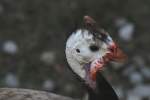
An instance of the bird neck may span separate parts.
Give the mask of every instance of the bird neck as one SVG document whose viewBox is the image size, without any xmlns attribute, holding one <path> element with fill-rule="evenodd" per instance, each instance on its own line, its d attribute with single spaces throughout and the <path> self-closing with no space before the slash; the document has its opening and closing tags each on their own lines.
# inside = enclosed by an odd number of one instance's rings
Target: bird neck
<svg viewBox="0 0 150 100">
<path fill-rule="evenodd" d="M 118 97 L 115 92 L 113 88 L 112 87 L 103 76 L 101 73 L 97 73 L 96 84 L 96 89 L 92 90 L 94 89 L 88 88 L 89 98 L 89 100 L 119 100 Z"/>
</svg>

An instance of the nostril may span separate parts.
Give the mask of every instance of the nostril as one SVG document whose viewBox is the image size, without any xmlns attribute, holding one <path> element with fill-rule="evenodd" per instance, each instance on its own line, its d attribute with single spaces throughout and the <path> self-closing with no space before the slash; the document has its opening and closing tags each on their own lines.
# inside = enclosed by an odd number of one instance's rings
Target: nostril
<svg viewBox="0 0 150 100">
<path fill-rule="evenodd" d="M 80 50 L 78 49 L 76 49 L 76 52 L 80 53 Z"/>
</svg>

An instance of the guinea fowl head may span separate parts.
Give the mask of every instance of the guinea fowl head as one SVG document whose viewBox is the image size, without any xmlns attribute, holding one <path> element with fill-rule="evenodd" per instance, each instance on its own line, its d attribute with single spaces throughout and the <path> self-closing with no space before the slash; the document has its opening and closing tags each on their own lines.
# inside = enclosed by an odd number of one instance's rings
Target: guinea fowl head
<svg viewBox="0 0 150 100">
<path fill-rule="evenodd" d="M 88 16 L 84 16 L 83 23 L 83 28 L 78 29 L 72 33 L 70 37 L 68 39 L 66 45 L 66 57 L 69 64 L 73 72 L 77 74 L 85 83 L 88 86 L 92 89 L 95 90 L 97 87 L 97 82 L 96 77 L 97 79 L 97 73 L 101 71 L 105 64 L 111 61 L 123 61 L 126 57 L 123 52 L 119 49 L 118 45 L 113 41 L 109 34 L 102 29 L 98 26 L 95 20 Z"/>
</svg>

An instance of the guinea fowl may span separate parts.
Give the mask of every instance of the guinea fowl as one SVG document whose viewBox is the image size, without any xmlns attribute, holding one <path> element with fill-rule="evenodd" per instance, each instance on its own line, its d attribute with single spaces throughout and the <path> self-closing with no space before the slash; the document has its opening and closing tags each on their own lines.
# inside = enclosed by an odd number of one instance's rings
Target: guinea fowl
<svg viewBox="0 0 150 100">
<path fill-rule="evenodd" d="M 126 57 L 123 52 L 119 49 L 118 45 L 114 42 L 107 32 L 106 32 L 100 28 L 98 26 L 94 20 L 90 17 L 85 15 L 84 19 L 84 23 L 83 28 L 78 29 L 74 32 L 72 34 L 68 39 L 66 45 L 66 57 L 71 69 L 73 73 L 78 76 L 78 77 L 84 84 L 88 92 L 89 96 L 89 100 L 118 100 L 118 98 L 116 94 L 111 86 L 106 80 L 101 73 L 101 71 L 106 64 L 111 61 L 119 61 L 117 62 L 123 61 Z M 58 95 L 51 93 L 29 89 L 9 88 L 0 88 L 0 100 L 74 100 L 71 98 L 66 97 L 59 95 Z"/>
<path fill-rule="evenodd" d="M 118 97 L 112 87 L 106 80 L 101 73 L 101 71 L 103 68 L 108 62 L 113 61 L 120 62 L 125 60 L 126 56 L 119 48 L 117 44 L 113 41 L 109 34 L 102 29 L 97 25 L 96 21 L 89 16 L 84 16 L 83 27 L 74 31 L 68 39 L 66 45 L 66 57 L 72 71 L 72 72 L 76 74 L 79 79 L 83 82 L 88 92 L 88 99 L 91 100 L 118 100 Z"/>
</svg>

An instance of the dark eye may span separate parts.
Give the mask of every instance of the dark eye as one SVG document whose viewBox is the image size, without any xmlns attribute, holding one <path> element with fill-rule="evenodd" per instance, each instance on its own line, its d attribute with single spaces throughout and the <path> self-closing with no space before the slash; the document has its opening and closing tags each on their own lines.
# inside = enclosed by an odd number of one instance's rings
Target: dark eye
<svg viewBox="0 0 150 100">
<path fill-rule="evenodd" d="M 75 50 L 77 51 L 75 52 L 80 53 L 80 50 L 78 49 Z"/>
<path fill-rule="evenodd" d="M 99 50 L 99 47 L 95 45 L 92 45 L 88 48 L 92 51 L 95 52 Z"/>
</svg>

